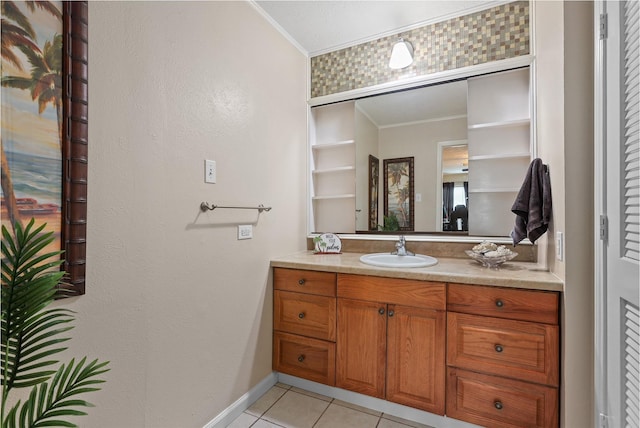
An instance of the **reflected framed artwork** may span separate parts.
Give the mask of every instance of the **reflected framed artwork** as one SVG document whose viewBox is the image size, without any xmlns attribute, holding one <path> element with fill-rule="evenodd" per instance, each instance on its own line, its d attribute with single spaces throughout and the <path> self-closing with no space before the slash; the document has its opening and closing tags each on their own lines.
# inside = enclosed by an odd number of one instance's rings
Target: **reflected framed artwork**
<svg viewBox="0 0 640 428">
<path fill-rule="evenodd" d="M 386 159 L 383 161 L 384 205 L 384 229 L 389 230 L 410 231 L 414 231 L 414 157 L 406 157 L 402 158 Z"/>
<path fill-rule="evenodd" d="M 369 154 L 369 171 L 368 175 L 369 193 L 369 202 L 368 206 L 369 210 L 369 230 L 373 231 L 378 229 L 378 209 L 379 191 L 378 193 L 379 185 L 379 159 Z"/>
</svg>

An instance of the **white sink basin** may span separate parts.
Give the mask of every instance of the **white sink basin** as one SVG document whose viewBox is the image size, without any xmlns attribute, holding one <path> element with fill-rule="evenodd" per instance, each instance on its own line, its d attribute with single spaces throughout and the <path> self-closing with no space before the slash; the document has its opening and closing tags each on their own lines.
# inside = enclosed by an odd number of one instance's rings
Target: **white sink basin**
<svg viewBox="0 0 640 428">
<path fill-rule="evenodd" d="M 388 253 L 375 253 L 371 254 L 367 254 L 360 257 L 360 261 L 366 264 L 379 267 L 388 267 L 411 268 L 425 267 L 434 265 L 438 263 L 437 259 L 433 257 L 419 254 L 411 256 L 412 255 L 401 256 Z"/>
</svg>

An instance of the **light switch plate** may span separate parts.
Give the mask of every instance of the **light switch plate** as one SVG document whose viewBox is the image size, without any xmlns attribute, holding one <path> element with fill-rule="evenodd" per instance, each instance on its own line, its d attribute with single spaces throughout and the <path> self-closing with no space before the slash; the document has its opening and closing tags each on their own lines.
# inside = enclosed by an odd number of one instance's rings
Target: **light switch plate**
<svg viewBox="0 0 640 428">
<path fill-rule="evenodd" d="M 212 160 L 205 160 L 205 183 L 209 183 L 216 184 L 217 174 L 216 162 Z"/>
</svg>

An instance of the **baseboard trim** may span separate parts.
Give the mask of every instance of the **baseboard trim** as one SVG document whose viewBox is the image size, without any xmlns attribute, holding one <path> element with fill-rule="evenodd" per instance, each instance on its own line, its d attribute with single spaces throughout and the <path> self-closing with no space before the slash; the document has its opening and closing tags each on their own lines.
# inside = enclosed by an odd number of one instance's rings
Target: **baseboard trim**
<svg viewBox="0 0 640 428">
<path fill-rule="evenodd" d="M 218 415 L 204 426 L 203 428 L 224 428 L 232 422 L 239 416 L 274 385 L 278 382 L 278 377 L 276 372 L 272 372 L 255 386 Z"/>
<path fill-rule="evenodd" d="M 334 387 L 329 386 L 289 375 L 281 373 L 277 373 L 278 382 L 343 401 L 371 409 L 401 418 L 438 428 L 482 428 L 476 425 L 443 416 L 438 415 L 395 403 Z"/>
</svg>

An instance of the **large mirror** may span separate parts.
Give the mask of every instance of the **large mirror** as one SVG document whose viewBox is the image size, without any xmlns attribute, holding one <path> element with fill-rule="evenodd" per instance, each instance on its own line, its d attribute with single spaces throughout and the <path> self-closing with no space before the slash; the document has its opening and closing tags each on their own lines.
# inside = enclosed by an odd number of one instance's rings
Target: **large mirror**
<svg viewBox="0 0 640 428">
<path fill-rule="evenodd" d="M 450 234 L 476 236 L 508 236 L 513 225 L 514 218 L 511 208 L 530 162 L 532 152 L 530 78 L 528 66 L 415 88 L 316 107 L 312 110 L 312 220 L 311 232 L 363 233 Z"/>
<path fill-rule="evenodd" d="M 356 165 L 358 177 L 362 174 L 362 166 L 374 162 L 369 168 L 375 168 L 375 162 L 379 161 L 378 201 L 372 200 L 370 188 L 376 186 L 376 182 L 359 180 L 356 189 L 356 229 L 357 233 L 400 230 L 425 233 L 446 232 L 467 234 L 468 214 L 462 215 L 463 211 L 468 212 L 468 198 L 465 192 L 468 186 L 467 113 L 467 80 L 462 80 L 410 90 L 360 99 L 355 102 Z M 406 165 L 402 159 L 413 158 L 413 171 L 397 169 L 385 172 L 384 163 L 388 161 L 391 166 Z M 413 183 L 413 189 L 409 189 L 409 177 Z M 409 212 L 413 224 L 408 220 Z"/>
</svg>

